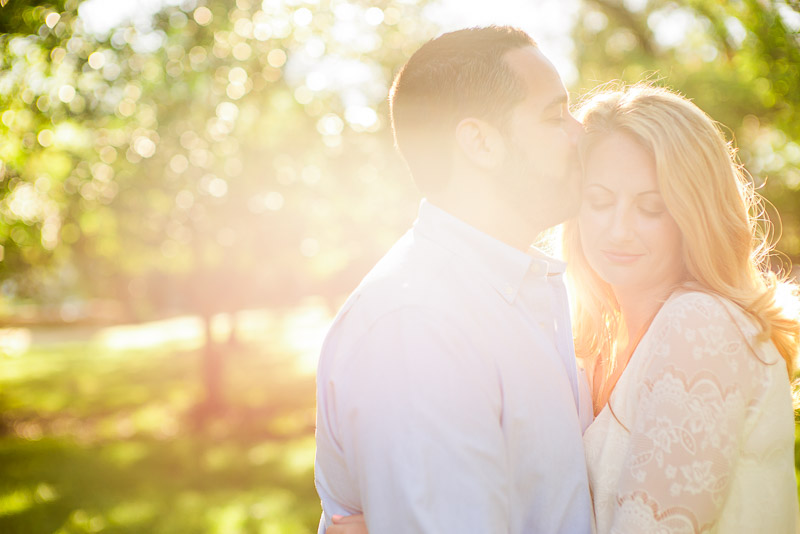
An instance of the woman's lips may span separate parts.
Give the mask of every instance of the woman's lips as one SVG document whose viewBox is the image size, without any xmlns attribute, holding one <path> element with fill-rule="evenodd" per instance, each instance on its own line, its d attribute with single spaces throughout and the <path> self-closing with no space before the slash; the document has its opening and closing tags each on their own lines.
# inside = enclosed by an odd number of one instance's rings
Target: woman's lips
<svg viewBox="0 0 800 534">
<path fill-rule="evenodd" d="M 603 250 L 602 253 L 610 262 L 620 264 L 629 264 L 634 262 L 644 254 L 634 254 L 625 252 L 609 250 Z"/>
</svg>

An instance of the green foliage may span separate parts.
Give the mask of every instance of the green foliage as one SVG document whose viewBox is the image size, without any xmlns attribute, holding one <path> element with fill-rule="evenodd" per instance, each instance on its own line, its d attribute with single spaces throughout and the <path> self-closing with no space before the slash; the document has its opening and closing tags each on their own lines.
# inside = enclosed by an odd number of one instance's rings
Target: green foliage
<svg viewBox="0 0 800 534">
<path fill-rule="evenodd" d="M 333 10 L 310 10 L 299 3 L 210 0 L 199 5 L 193 0 L 157 12 L 149 26 L 123 25 L 104 35 L 91 34 L 84 26 L 75 0 L 58 5 L 16 7 L 14 11 L 1 11 L 14 31 L 0 36 L 5 65 L 0 76 L 0 161 L 0 242 L 5 256 L 0 265 L 6 295 L 46 300 L 73 294 L 122 299 L 133 313 L 152 314 L 181 309 L 209 312 L 292 300 L 312 292 L 336 297 L 351 287 L 414 216 L 416 200 L 402 163 L 393 151 L 386 125 L 385 93 L 393 71 L 433 28 L 410 22 L 419 7 L 406 2 L 350 3 Z M 14 24 L 21 15 L 29 24 Z"/>
<path fill-rule="evenodd" d="M 425 1 L 333 2 L 323 8 L 301 2 L 236 0 L 170 2 L 148 22 L 123 23 L 104 34 L 90 33 L 79 14 L 78 0 L 43 2 L 8 2 L 0 11 L 0 291 L 5 297 L 51 303 L 74 297 L 121 300 L 130 316 L 144 316 L 187 310 L 205 313 L 295 300 L 303 295 L 322 294 L 333 300 L 350 290 L 414 217 L 416 197 L 403 164 L 391 147 L 385 98 L 391 76 L 419 44 L 438 31 L 421 17 Z M 619 0 L 585 0 L 574 31 L 580 93 L 611 79 L 633 81 L 650 76 L 682 91 L 730 129 L 746 165 L 783 218 L 780 248 L 796 261 L 800 256 L 800 54 L 797 3 L 705 0 L 626 2 Z"/>
<path fill-rule="evenodd" d="M 740 156 L 763 194 L 776 208 L 782 222 L 782 235 L 778 248 L 797 263 L 800 259 L 800 67 L 800 6 L 795 2 L 745 0 L 726 2 L 716 0 L 648 1 L 638 10 L 629 9 L 624 2 L 612 0 L 586 0 L 575 30 L 578 69 L 581 75 L 578 87 L 580 94 L 599 83 L 615 79 L 633 82 L 645 78 L 654 79 L 680 91 L 693 100 L 712 117 L 728 127 L 740 151 Z M 777 221 L 776 213 L 771 211 L 770 216 Z"/>
</svg>

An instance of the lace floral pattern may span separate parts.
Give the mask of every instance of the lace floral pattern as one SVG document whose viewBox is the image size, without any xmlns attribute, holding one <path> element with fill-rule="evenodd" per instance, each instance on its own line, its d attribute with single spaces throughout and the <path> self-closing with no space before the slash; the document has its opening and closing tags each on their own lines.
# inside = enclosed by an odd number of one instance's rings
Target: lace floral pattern
<svg viewBox="0 0 800 534">
<path fill-rule="evenodd" d="M 793 467 L 793 421 L 787 371 L 773 345 L 756 341 L 757 331 L 742 312 L 731 304 L 706 294 L 694 292 L 674 296 L 663 306 L 620 379 L 609 403 L 584 435 L 598 533 L 643 533 L 748 532 L 747 525 L 758 525 L 759 532 L 794 532 L 797 498 Z"/>
</svg>

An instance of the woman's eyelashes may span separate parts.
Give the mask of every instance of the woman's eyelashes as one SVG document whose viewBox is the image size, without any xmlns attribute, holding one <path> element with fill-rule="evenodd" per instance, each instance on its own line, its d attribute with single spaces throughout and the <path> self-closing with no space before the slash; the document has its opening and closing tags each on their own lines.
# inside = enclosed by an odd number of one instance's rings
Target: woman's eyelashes
<svg viewBox="0 0 800 534">
<path fill-rule="evenodd" d="M 659 195 L 652 193 L 647 193 L 643 199 L 638 202 L 638 208 L 644 215 L 655 218 L 660 216 L 666 212 L 666 207 Z"/>
<path fill-rule="evenodd" d="M 615 208 L 618 202 L 617 197 L 609 192 L 599 192 L 595 190 L 585 192 L 583 198 L 584 205 L 594 211 L 603 211 Z M 658 218 L 666 212 L 666 208 L 663 203 L 652 199 L 643 199 L 635 202 L 634 206 L 638 212 L 647 217 L 654 218 Z"/>
<path fill-rule="evenodd" d="M 588 204 L 591 209 L 595 211 L 604 211 L 609 209 L 614 206 L 614 202 L 605 202 L 589 201 Z"/>
<path fill-rule="evenodd" d="M 593 210 L 600 211 L 613 207 L 615 203 L 615 198 L 611 193 L 604 190 L 599 190 L 595 187 L 591 187 L 588 191 L 584 191 L 583 196 L 583 200 L 584 204 Z"/>
<path fill-rule="evenodd" d="M 644 216 L 652 218 L 658 218 L 666 211 L 662 208 L 654 207 L 647 207 L 639 206 L 639 210 Z"/>
</svg>

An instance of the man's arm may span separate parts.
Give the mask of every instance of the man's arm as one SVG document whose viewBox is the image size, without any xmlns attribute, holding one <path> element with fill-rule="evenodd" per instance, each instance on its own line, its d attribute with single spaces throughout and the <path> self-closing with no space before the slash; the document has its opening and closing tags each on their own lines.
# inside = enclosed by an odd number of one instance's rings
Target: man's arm
<svg viewBox="0 0 800 534">
<path fill-rule="evenodd" d="M 501 384 L 490 354 L 483 354 L 470 341 L 469 333 L 456 330 L 452 322 L 428 309 L 413 308 L 396 311 L 378 320 L 359 343 L 344 365 L 333 372 L 335 398 L 337 435 L 349 469 L 358 482 L 363 510 L 369 530 L 376 533 L 503 532 L 508 530 L 508 497 L 511 483 L 506 453 L 506 445 L 500 422 L 502 406 Z"/>
</svg>

